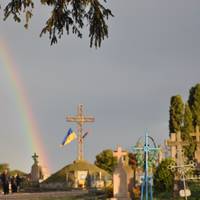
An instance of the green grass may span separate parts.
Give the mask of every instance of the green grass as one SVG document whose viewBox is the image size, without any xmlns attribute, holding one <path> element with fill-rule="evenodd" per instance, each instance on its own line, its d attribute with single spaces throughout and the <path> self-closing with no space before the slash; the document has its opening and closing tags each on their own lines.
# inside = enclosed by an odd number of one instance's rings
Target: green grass
<svg viewBox="0 0 200 200">
<path fill-rule="evenodd" d="M 188 196 L 188 200 L 200 200 L 200 182 L 188 182 L 189 189 L 191 190 L 191 195 L 189 198 Z M 184 200 L 184 198 L 179 197 L 175 198 L 172 196 L 172 192 L 170 193 L 171 192 L 158 193 L 156 196 L 156 192 L 154 192 L 155 196 L 154 200 Z"/>
</svg>

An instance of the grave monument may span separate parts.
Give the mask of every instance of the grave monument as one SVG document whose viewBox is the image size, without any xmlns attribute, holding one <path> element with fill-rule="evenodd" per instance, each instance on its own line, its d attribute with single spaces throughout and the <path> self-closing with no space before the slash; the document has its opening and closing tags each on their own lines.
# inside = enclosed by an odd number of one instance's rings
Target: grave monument
<svg viewBox="0 0 200 200">
<path fill-rule="evenodd" d="M 153 165 L 157 160 L 158 155 L 157 155 L 160 150 L 156 145 L 156 144 L 153 138 L 148 135 L 148 133 L 146 133 L 143 147 L 133 147 L 133 151 L 137 153 L 135 154 L 139 153 L 139 160 L 137 161 L 143 165 L 144 171 L 144 176 L 142 177 L 141 192 L 141 198 L 139 199 L 143 200 L 145 197 L 145 200 L 149 200 L 147 199 L 153 200 L 153 189 L 152 191 L 153 182 L 152 167 Z M 141 158 L 141 153 L 143 153 L 143 155 Z M 149 197 L 150 195 L 150 199 Z"/>
<path fill-rule="evenodd" d="M 177 155 L 178 159 L 176 160 L 176 164 L 171 164 L 168 168 L 173 172 L 175 172 L 174 181 L 174 197 L 176 197 L 179 192 L 179 194 L 180 196 L 185 198 L 185 200 L 187 200 L 187 196 L 188 198 L 191 194 L 191 191 L 186 186 L 186 184 L 187 176 L 186 176 L 188 171 L 195 168 L 196 166 L 194 162 L 192 161 L 188 162 L 190 163 L 185 164 L 184 160 L 183 151 L 182 149 L 178 149 L 177 151 Z M 183 183 L 181 187 L 181 182 Z"/>
<path fill-rule="evenodd" d="M 112 199 L 123 200 L 127 200 L 131 198 L 133 186 L 133 171 L 131 167 L 129 165 L 128 167 L 128 162 L 127 155 L 128 157 L 128 152 L 124 151 L 121 150 L 123 149 L 119 146 L 118 146 L 116 151 L 113 152 L 113 156 L 118 158 L 117 159 L 118 163 L 113 173 L 113 194 L 114 198 Z"/>
<path fill-rule="evenodd" d="M 32 157 L 34 161 L 34 163 L 31 168 L 31 178 L 30 178 L 32 182 L 38 182 L 43 179 L 43 175 L 42 168 L 43 167 L 39 166 L 38 157 L 39 157 L 35 152 L 34 155 Z"/>
</svg>

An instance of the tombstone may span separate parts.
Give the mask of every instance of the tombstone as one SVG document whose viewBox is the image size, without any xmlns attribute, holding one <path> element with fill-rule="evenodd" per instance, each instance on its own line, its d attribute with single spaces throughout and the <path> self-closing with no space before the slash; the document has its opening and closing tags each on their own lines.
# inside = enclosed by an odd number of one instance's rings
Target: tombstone
<svg viewBox="0 0 200 200">
<path fill-rule="evenodd" d="M 114 198 L 112 199 L 123 200 L 129 200 L 131 195 L 133 184 L 133 170 L 128 165 L 125 161 L 124 156 L 127 156 L 128 153 L 124 151 L 122 151 L 122 148 L 118 146 L 117 151 L 113 152 L 113 156 L 117 157 L 118 163 L 118 164 L 114 171 L 113 176 L 113 194 Z"/>
<path fill-rule="evenodd" d="M 91 179 L 91 174 L 90 176 L 89 171 L 85 170 L 77 170 L 75 171 L 71 171 L 66 174 L 66 179 L 67 185 L 72 187 L 75 188 L 85 188 L 85 187 L 90 185 L 91 181 L 88 180 Z"/>
<path fill-rule="evenodd" d="M 190 136 L 195 137 L 195 140 L 197 145 L 195 153 L 195 158 L 197 161 L 198 165 L 200 165 L 200 135 L 199 126 L 196 126 L 196 131 L 194 133 L 190 133 Z"/>
<path fill-rule="evenodd" d="M 39 166 L 38 161 L 38 156 L 35 152 L 34 155 L 32 157 L 34 161 L 34 163 L 31 168 L 31 181 L 34 182 L 39 182 L 42 178 L 43 180 L 43 175 L 41 166 Z"/>
<path fill-rule="evenodd" d="M 85 188 L 86 184 L 85 186 L 86 182 L 86 180 L 88 173 L 88 171 L 82 170 L 84 171 L 77 171 L 77 177 L 78 183 L 78 187 L 83 188 Z"/>
<path fill-rule="evenodd" d="M 188 142 L 186 141 L 182 141 L 181 136 L 181 132 L 179 131 L 176 133 L 171 133 L 170 135 L 170 139 L 169 139 L 165 141 L 166 145 L 170 147 L 171 158 L 176 162 L 179 163 L 181 163 L 181 159 L 182 159 L 177 152 L 182 150 L 183 148 L 183 146 L 187 146 L 188 144 Z"/>
</svg>

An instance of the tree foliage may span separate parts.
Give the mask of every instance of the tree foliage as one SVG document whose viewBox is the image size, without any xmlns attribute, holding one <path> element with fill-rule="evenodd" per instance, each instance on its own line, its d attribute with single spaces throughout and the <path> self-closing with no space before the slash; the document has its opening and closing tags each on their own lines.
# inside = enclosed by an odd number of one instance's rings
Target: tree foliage
<svg viewBox="0 0 200 200">
<path fill-rule="evenodd" d="M 62 36 L 64 32 L 74 34 L 80 38 L 82 38 L 82 34 L 81 30 L 86 27 L 89 27 L 90 47 L 95 46 L 96 48 L 101 46 L 101 42 L 108 36 L 108 25 L 106 24 L 106 20 L 113 15 L 110 9 L 104 7 L 103 3 L 100 3 L 100 0 L 40 0 L 41 5 L 51 7 L 52 11 L 46 23 L 41 32 L 40 37 L 44 34 L 48 34 L 51 41 L 51 44 L 55 44 Z M 12 16 L 15 22 L 21 22 L 21 15 L 23 12 L 25 19 L 25 28 L 28 28 L 29 21 L 33 15 L 33 10 L 35 6 L 34 0 L 9 0 L 4 10 L 4 20 Z M 106 3 L 106 0 L 101 0 L 105 3 Z"/>
<path fill-rule="evenodd" d="M 188 104 L 186 102 L 185 106 L 183 127 L 182 128 L 182 135 L 181 133 L 182 138 L 184 141 L 188 141 L 189 145 L 183 147 L 184 149 L 184 153 L 188 160 L 192 160 L 194 157 L 194 155 L 196 147 L 195 141 L 194 143 L 192 136 L 191 138 L 190 133 L 194 132 L 193 121 L 192 113 Z"/>
<path fill-rule="evenodd" d="M 97 155 L 96 154 L 96 158 L 95 165 L 105 170 L 110 173 L 112 173 L 117 163 L 117 159 L 113 156 L 113 151 L 110 149 L 106 149 L 108 150 L 103 150 L 102 152 Z"/>
<path fill-rule="evenodd" d="M 163 160 L 157 168 L 154 177 L 154 184 L 156 191 L 161 191 L 159 192 L 168 191 L 172 190 L 173 186 L 174 179 L 174 175 L 168 167 L 175 162 L 171 159 L 167 158 L 168 159 Z"/>
<path fill-rule="evenodd" d="M 187 135 L 190 135 L 188 134 L 194 131 L 193 122 L 193 120 L 192 113 L 188 104 L 189 103 L 186 103 L 184 109 L 184 114 L 183 125 L 182 132 L 185 133 L 181 136 L 183 136 L 183 139 L 187 137 Z"/>
<path fill-rule="evenodd" d="M 1 173 L 5 170 L 9 170 L 9 164 L 5 163 L 1 163 L 0 166 L 0 173 Z"/>
<path fill-rule="evenodd" d="M 170 133 L 175 133 L 179 131 L 181 131 L 181 127 L 183 122 L 184 110 L 184 104 L 182 100 L 182 97 L 179 95 L 175 96 L 173 96 L 171 97 L 170 106 L 169 113 L 170 111 L 169 128 Z"/>
<path fill-rule="evenodd" d="M 190 90 L 188 102 L 190 108 L 192 113 L 193 119 L 193 125 L 194 127 L 199 126 L 200 128 L 200 83 L 196 84 L 194 87 L 193 86 Z"/>
<path fill-rule="evenodd" d="M 193 133 L 196 129 L 197 125 L 198 126 L 200 127 L 200 83 L 198 83 L 190 89 L 189 94 L 188 102 L 184 105 L 182 99 L 180 95 L 174 96 L 171 97 L 170 108 L 170 116 L 169 125 L 170 133 L 174 132 L 181 131 L 181 136 L 183 140 L 188 142 L 190 144 L 188 145 L 183 147 L 185 156 L 190 160 L 194 159 L 194 155 L 196 148 L 196 142 L 190 135 L 190 133 Z"/>
</svg>

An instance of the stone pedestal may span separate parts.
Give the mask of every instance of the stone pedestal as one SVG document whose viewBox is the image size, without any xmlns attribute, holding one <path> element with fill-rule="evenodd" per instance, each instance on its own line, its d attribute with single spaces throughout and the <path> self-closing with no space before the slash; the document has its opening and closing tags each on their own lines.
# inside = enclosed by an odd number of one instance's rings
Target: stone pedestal
<svg viewBox="0 0 200 200">
<path fill-rule="evenodd" d="M 129 199 L 128 187 L 127 180 L 127 176 L 126 171 L 123 166 L 122 164 L 119 164 L 115 170 L 113 174 L 113 194 L 114 198 L 120 199 L 124 198 L 125 199 Z"/>
<path fill-rule="evenodd" d="M 43 178 L 42 176 L 42 172 L 41 167 L 36 164 L 33 164 L 31 170 L 31 181 L 34 182 L 39 182 L 39 180 Z"/>
</svg>

